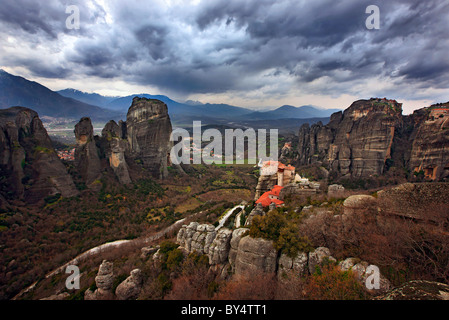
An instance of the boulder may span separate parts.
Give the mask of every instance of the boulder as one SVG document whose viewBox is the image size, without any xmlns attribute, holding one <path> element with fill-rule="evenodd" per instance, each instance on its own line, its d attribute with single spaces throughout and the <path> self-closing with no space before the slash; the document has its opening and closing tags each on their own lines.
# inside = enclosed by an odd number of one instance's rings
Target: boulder
<svg viewBox="0 0 449 320">
<path fill-rule="evenodd" d="M 261 203 L 257 203 L 253 210 L 250 212 L 246 220 L 245 225 L 245 226 L 249 226 L 255 216 L 261 216 L 265 215 L 262 204 Z"/>
<path fill-rule="evenodd" d="M 367 286 L 367 280 L 374 286 L 374 280 L 370 276 L 374 274 L 376 269 L 379 273 L 379 288 L 368 289 L 368 291 L 375 295 L 384 293 L 388 291 L 392 286 L 388 279 L 385 278 L 380 272 L 378 267 L 374 265 L 370 265 L 367 261 L 361 261 L 355 258 L 348 258 L 339 263 L 340 269 L 343 271 L 352 270 L 359 281 L 363 286 Z"/>
<path fill-rule="evenodd" d="M 103 260 L 102 264 L 100 265 L 99 270 L 95 279 L 97 288 L 94 292 L 90 289 L 86 290 L 84 297 L 85 300 L 109 300 L 113 298 L 113 293 L 112 291 L 114 279 L 113 267 L 113 263 L 106 260 Z"/>
<path fill-rule="evenodd" d="M 419 280 L 413 280 L 415 281 L 410 281 L 403 284 L 397 288 L 393 289 L 378 297 L 375 299 L 382 300 L 449 300 L 449 285 L 441 283 L 429 281 Z"/>
<path fill-rule="evenodd" d="M 313 251 L 309 253 L 308 263 L 309 273 L 311 274 L 315 273 L 316 269 L 317 266 L 321 265 L 323 261 L 327 258 L 331 261 L 336 261 L 336 259 L 331 256 L 331 253 L 329 249 L 325 247 L 318 247 Z"/>
<path fill-rule="evenodd" d="M 345 193 L 345 189 L 344 186 L 337 184 L 333 184 L 328 186 L 328 198 L 339 198 L 343 197 Z"/>
<path fill-rule="evenodd" d="M 250 276 L 259 273 L 274 273 L 276 269 L 277 251 L 274 247 L 272 241 L 260 238 L 253 238 L 249 236 L 245 236 L 240 240 L 235 261 L 235 275 L 246 276 Z"/>
<path fill-rule="evenodd" d="M 353 214 L 362 213 L 367 210 L 372 209 L 373 209 L 377 202 L 376 198 L 372 196 L 368 195 L 353 195 L 349 197 L 343 202 L 344 212 L 345 215 Z"/>
<path fill-rule="evenodd" d="M 139 295 L 141 291 L 143 282 L 143 278 L 142 273 L 140 269 L 135 269 L 131 271 L 130 276 L 117 286 L 115 293 L 118 300 L 132 300 L 136 299 Z"/>
</svg>

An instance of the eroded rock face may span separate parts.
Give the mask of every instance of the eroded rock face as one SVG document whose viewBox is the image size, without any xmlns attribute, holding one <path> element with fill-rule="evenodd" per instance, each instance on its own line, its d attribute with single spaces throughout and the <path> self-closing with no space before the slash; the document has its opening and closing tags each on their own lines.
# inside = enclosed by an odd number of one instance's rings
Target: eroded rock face
<svg viewBox="0 0 449 320">
<path fill-rule="evenodd" d="M 123 133 L 122 127 L 118 125 L 115 121 L 112 120 L 107 123 L 102 131 L 102 139 L 101 137 L 102 144 L 106 158 L 108 159 L 109 165 L 113 170 L 119 181 L 123 184 L 128 184 L 132 182 L 129 173 L 129 169 L 125 159 L 125 154 L 128 148 L 128 143 L 126 139 L 122 139 Z"/>
<path fill-rule="evenodd" d="M 382 300 L 449 300 L 449 285 L 441 283 L 429 281 L 419 280 L 413 280 L 415 281 L 410 281 L 404 284 L 399 287 L 392 290 L 377 298 L 377 299 Z"/>
<path fill-rule="evenodd" d="M 251 224 L 252 220 L 257 216 L 261 216 L 265 215 L 262 204 L 261 203 L 257 203 L 253 210 L 250 212 L 246 220 L 245 225 L 246 226 L 252 225 Z"/>
<path fill-rule="evenodd" d="M 183 225 L 179 231 L 177 237 L 177 243 L 182 247 L 189 253 L 195 251 L 200 254 L 209 254 L 209 249 L 217 234 L 213 225 L 207 224 L 199 224 L 196 222 L 192 222 L 188 225 Z"/>
<path fill-rule="evenodd" d="M 101 176 L 102 169 L 98 150 L 93 135 L 93 127 L 90 118 L 84 116 L 75 126 L 75 134 L 77 146 L 75 150 L 75 164 L 80 174 L 88 187 L 92 188 L 101 187 L 98 183 L 95 183 Z"/>
<path fill-rule="evenodd" d="M 282 280 L 283 279 L 287 279 L 292 276 L 301 276 L 307 272 L 308 257 L 307 253 L 299 252 L 296 257 L 292 258 L 285 254 L 281 254 L 278 264 L 278 278 Z"/>
<path fill-rule="evenodd" d="M 7 109 L 0 110 L 0 172 L 3 177 L 1 192 L 6 199 L 22 199 L 29 203 L 34 203 L 50 195 L 59 193 L 65 197 L 77 196 L 78 192 L 70 176 L 54 150 L 50 139 L 37 113 L 31 109 L 20 107 L 15 107 Z"/>
<path fill-rule="evenodd" d="M 167 107 L 163 102 L 158 100 L 135 97 L 128 111 L 126 123 L 127 138 L 129 145 L 131 156 L 142 161 L 143 165 L 150 170 L 154 177 L 163 178 L 168 175 L 167 167 L 169 159 L 169 154 L 172 144 L 170 141 L 170 136 L 172 129 Z"/>
<path fill-rule="evenodd" d="M 113 298 L 113 294 L 112 291 L 114 279 L 113 267 L 113 263 L 106 260 L 103 260 L 102 264 L 100 265 L 99 270 L 95 279 L 97 288 L 93 293 L 89 288 L 85 293 L 85 300 L 108 300 Z"/>
<path fill-rule="evenodd" d="M 377 203 L 377 201 L 375 197 L 368 195 L 354 195 L 350 196 L 343 202 L 344 212 L 345 215 L 353 214 L 362 213 L 373 208 Z"/>
<path fill-rule="evenodd" d="M 367 280 L 374 288 L 369 289 L 368 291 L 375 295 L 381 294 L 387 292 L 392 286 L 388 279 L 385 278 L 380 272 L 378 267 L 374 265 L 370 265 L 367 261 L 360 261 L 354 258 L 348 258 L 339 263 L 340 269 L 344 271 L 352 270 L 358 280 L 363 286 L 367 286 Z M 375 272 L 379 272 L 378 285 L 373 281 L 375 281 L 373 277 L 371 277 Z M 378 288 L 375 288 L 374 286 L 378 286 Z"/>
<path fill-rule="evenodd" d="M 309 253 L 308 264 L 309 273 L 311 274 L 315 273 L 316 269 L 316 266 L 319 266 L 326 258 L 332 261 L 336 261 L 336 259 L 331 256 L 331 253 L 329 249 L 325 247 L 318 247 L 313 251 Z"/>
<path fill-rule="evenodd" d="M 235 263 L 235 275 L 250 276 L 259 273 L 272 273 L 276 272 L 277 252 L 273 245 L 273 242 L 265 239 L 259 238 L 255 239 L 249 236 L 244 236 L 239 243 Z"/>
<path fill-rule="evenodd" d="M 240 229 L 235 229 L 232 233 L 231 239 L 230 242 L 230 248 L 228 256 L 228 260 L 232 270 L 235 270 L 235 262 L 237 254 L 239 244 L 241 239 L 249 230 L 248 228 L 238 228 Z"/>
<path fill-rule="evenodd" d="M 209 248 L 208 252 L 209 258 L 209 262 L 211 265 L 218 264 L 222 264 L 227 262 L 230 248 L 230 243 L 233 232 L 226 228 L 221 228 L 218 232 L 215 238 Z"/>
<path fill-rule="evenodd" d="M 422 171 L 427 179 L 438 180 L 449 177 L 449 110 L 443 117 L 431 109 L 438 109 L 438 106 L 433 106 L 428 109 L 422 117 L 419 117 L 420 109 L 412 115 L 420 119 L 413 134 L 414 136 L 410 158 L 410 169 L 416 172 Z M 448 103 L 440 107 L 449 108 Z"/>
<path fill-rule="evenodd" d="M 135 269 L 131 271 L 130 276 L 117 286 L 115 293 L 118 300 L 129 300 L 136 299 L 140 293 L 142 288 L 143 281 L 143 277 L 142 273 L 140 269 Z"/>
<path fill-rule="evenodd" d="M 343 112 L 339 112 L 332 115 L 329 123 L 325 127 L 320 123 L 311 126 L 303 125 L 299 131 L 299 143 L 300 165 L 317 164 L 327 166 L 331 172 L 336 172 L 341 175 L 349 175 L 353 177 L 368 177 L 372 175 L 380 175 L 384 172 L 386 161 L 391 158 L 392 147 L 395 131 L 395 127 L 400 125 L 402 121 L 402 105 L 392 100 L 370 99 L 372 100 L 360 100 L 355 102 Z"/>
</svg>

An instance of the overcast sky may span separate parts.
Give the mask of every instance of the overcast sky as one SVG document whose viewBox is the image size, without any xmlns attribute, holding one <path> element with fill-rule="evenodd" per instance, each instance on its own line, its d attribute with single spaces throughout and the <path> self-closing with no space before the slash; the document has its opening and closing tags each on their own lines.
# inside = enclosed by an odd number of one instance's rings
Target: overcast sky
<svg viewBox="0 0 449 320">
<path fill-rule="evenodd" d="M 415 0 L 384 1 L 346 0 L 195 0 L 90 0 L 81 1 L 73 0 L 2 0 L 0 6 L 0 67 L 11 73 L 39 82 L 54 90 L 70 87 L 88 92 L 96 92 L 107 95 L 122 95 L 138 93 L 164 94 L 178 100 L 197 100 L 203 102 L 220 102 L 253 108 L 276 107 L 286 104 L 298 106 L 309 104 L 330 108 L 346 108 L 355 100 L 373 97 L 389 97 L 404 103 L 404 113 L 437 102 L 449 101 L 449 1 Z M 380 10 L 380 30 L 368 30 L 364 23 L 370 15 L 365 12 L 368 5 L 377 5 Z M 80 29 L 67 29 L 67 5 L 77 5 L 80 13 Z"/>
</svg>

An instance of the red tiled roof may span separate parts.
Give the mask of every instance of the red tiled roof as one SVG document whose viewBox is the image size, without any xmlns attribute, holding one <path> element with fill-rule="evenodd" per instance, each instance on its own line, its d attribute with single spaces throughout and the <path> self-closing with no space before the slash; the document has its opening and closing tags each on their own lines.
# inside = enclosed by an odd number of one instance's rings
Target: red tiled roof
<svg viewBox="0 0 449 320">
<path fill-rule="evenodd" d="M 279 194 L 283 187 L 281 186 L 275 185 L 271 191 L 268 191 L 262 194 L 260 198 L 255 202 L 257 203 L 261 203 L 264 207 L 268 206 L 272 203 L 274 203 L 278 206 L 284 203 L 284 202 L 278 199 L 270 199 L 269 197 L 270 195 L 279 196 Z"/>
</svg>

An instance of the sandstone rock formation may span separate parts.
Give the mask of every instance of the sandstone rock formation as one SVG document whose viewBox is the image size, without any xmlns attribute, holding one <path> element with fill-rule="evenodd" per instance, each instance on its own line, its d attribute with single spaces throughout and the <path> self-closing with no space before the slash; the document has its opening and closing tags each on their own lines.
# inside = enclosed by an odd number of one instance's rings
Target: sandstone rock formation
<svg viewBox="0 0 449 320">
<path fill-rule="evenodd" d="M 74 134 L 75 133 L 77 146 L 75 150 L 75 164 L 80 174 L 88 187 L 98 189 L 101 185 L 98 181 L 101 177 L 102 169 L 99 155 L 99 151 L 96 145 L 93 134 L 94 132 L 90 118 L 84 116 L 75 126 Z"/>
<path fill-rule="evenodd" d="M 441 223 L 442 215 L 448 217 L 444 212 L 449 206 L 449 197 L 447 196 L 449 192 L 449 184 L 442 182 L 434 182 L 432 183 L 408 183 L 382 190 L 377 193 L 378 202 L 382 213 L 392 214 L 413 219 L 419 222 Z M 439 204 L 438 208 L 432 206 L 435 204 Z M 435 212 L 435 209 L 440 210 L 440 212 Z M 441 205 L 446 205 L 446 208 Z"/>
<path fill-rule="evenodd" d="M 318 266 L 325 260 L 323 259 L 327 259 L 331 261 L 337 261 L 331 255 L 331 253 L 329 249 L 325 247 L 318 247 L 313 251 L 309 253 L 308 266 L 309 273 L 311 274 L 315 273 L 316 269 L 316 266 Z"/>
<path fill-rule="evenodd" d="M 331 117 L 330 122 L 325 126 L 320 123 L 311 126 L 303 125 L 299 131 L 299 152 L 301 165 L 314 164 L 320 164 L 341 175 L 349 175 L 353 177 L 367 177 L 371 175 L 381 175 L 384 171 L 386 162 L 391 156 L 391 150 L 396 127 L 402 122 L 402 105 L 392 100 L 372 99 L 370 100 L 360 100 L 355 102 L 343 112 L 334 113 Z"/>
<path fill-rule="evenodd" d="M 238 228 L 240 229 L 235 229 L 232 233 L 230 244 L 228 259 L 230 266 L 231 264 L 232 271 L 235 271 L 235 259 L 237 256 L 237 251 L 239 247 L 240 241 L 244 235 L 246 235 L 249 230 L 248 228 Z"/>
<path fill-rule="evenodd" d="M 199 224 L 196 222 L 192 222 L 188 225 L 183 225 L 179 231 L 177 237 L 177 242 L 181 247 L 185 248 L 188 253 L 195 251 L 200 254 L 209 254 L 209 248 L 214 240 L 217 234 L 213 225 L 207 224 Z"/>
<path fill-rule="evenodd" d="M 423 171 L 426 178 L 434 180 L 438 180 L 449 177 L 449 102 L 441 106 L 434 105 L 425 110 L 425 116 L 418 124 L 413 135 L 414 137 L 411 149 L 410 162 L 410 169 L 416 172 Z M 447 111 L 441 114 L 436 113 L 441 109 L 446 107 Z M 419 111 L 413 114 L 416 118 Z"/>
<path fill-rule="evenodd" d="M 235 275 L 246 276 L 250 276 L 259 273 L 276 273 L 277 257 L 277 251 L 274 247 L 272 241 L 260 238 L 255 239 L 249 236 L 244 236 L 240 241 L 238 246 L 234 269 L 235 271 Z"/>
<path fill-rule="evenodd" d="M 377 266 L 371 265 L 365 261 L 360 261 L 354 258 L 348 258 L 339 263 L 340 269 L 343 271 L 352 270 L 361 284 L 365 286 L 368 279 L 374 272 L 374 270 L 380 271 Z M 379 271 L 379 288 L 368 290 L 374 294 L 381 294 L 386 292 L 392 288 L 392 286 L 388 279 L 386 279 Z"/>
<path fill-rule="evenodd" d="M 127 151 L 128 145 L 127 140 L 122 138 L 124 135 L 122 127 L 118 125 L 115 121 L 111 120 L 105 126 L 102 131 L 102 137 L 101 142 L 104 149 L 105 156 L 108 159 L 109 165 L 112 168 L 120 183 L 125 184 L 131 183 L 131 179 L 129 173 L 129 169 L 127 163 L 125 159 L 125 154 Z"/>
<path fill-rule="evenodd" d="M 136 299 L 140 293 L 142 288 L 143 281 L 143 277 L 142 273 L 140 269 L 135 269 L 131 271 L 130 276 L 117 286 L 115 293 L 118 300 L 129 300 Z"/>
<path fill-rule="evenodd" d="M 109 300 L 113 298 L 113 294 L 112 291 L 114 279 L 113 267 L 113 263 L 103 260 L 102 264 L 100 265 L 99 270 L 95 279 L 95 281 L 97 288 L 93 293 L 89 288 L 85 293 L 85 300 Z"/>
<path fill-rule="evenodd" d="M 377 201 L 375 197 L 368 195 L 354 195 L 350 196 L 343 202 L 344 212 L 345 215 L 353 214 L 362 213 L 367 210 L 374 208 L 374 207 L 377 203 Z"/>
<path fill-rule="evenodd" d="M 281 254 L 278 264 L 279 264 L 278 269 L 278 278 L 282 280 L 282 279 L 287 278 L 287 279 L 292 276 L 301 276 L 307 272 L 308 257 L 307 253 L 300 252 L 293 259 L 285 254 Z"/>
<path fill-rule="evenodd" d="M 393 289 L 381 296 L 376 298 L 379 300 L 449 300 L 449 285 L 442 283 L 435 282 L 422 280 L 413 280 L 401 285 L 397 288 Z"/>
<path fill-rule="evenodd" d="M 245 226 L 249 226 L 254 218 L 254 217 L 258 216 L 262 216 L 265 215 L 262 204 L 261 203 L 257 203 L 256 205 L 249 214 L 246 220 L 245 225 Z"/>
<path fill-rule="evenodd" d="M 64 197 L 70 197 L 78 194 L 73 181 L 53 148 L 52 143 L 36 112 L 30 109 L 21 107 L 13 107 L 8 109 L 0 110 L 0 171 L 2 178 L 2 188 L 0 192 L 5 199 L 22 199 L 29 203 L 34 203 L 50 195 L 60 194 Z"/>
<path fill-rule="evenodd" d="M 129 144 L 129 148 L 131 156 L 140 160 L 147 169 L 157 178 L 165 178 L 168 174 L 167 167 L 170 159 L 169 154 L 171 147 L 170 136 L 172 129 L 167 107 L 163 102 L 158 100 L 135 97 L 127 113 L 126 128 L 126 136 Z"/>
<path fill-rule="evenodd" d="M 221 228 L 218 232 L 215 238 L 210 246 L 208 251 L 209 261 L 210 265 L 223 264 L 227 262 L 230 248 L 230 244 L 232 233 L 232 231 L 226 228 Z"/>
</svg>

